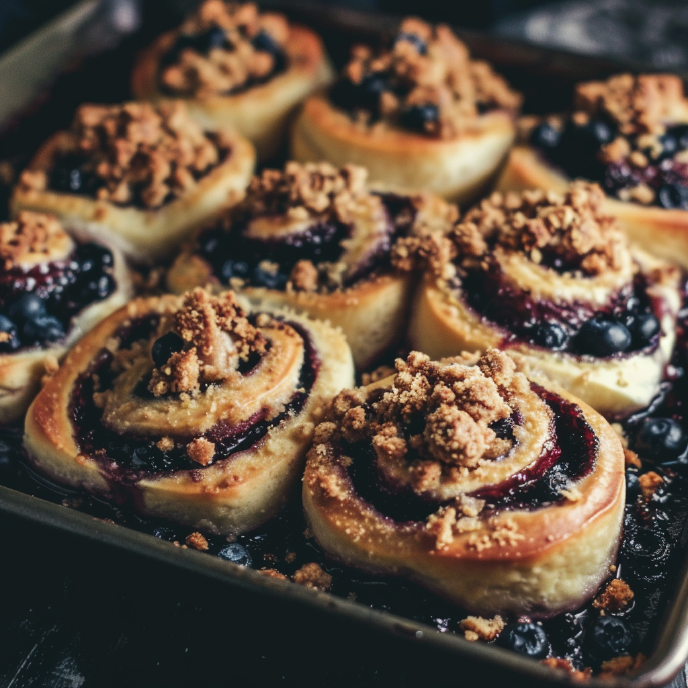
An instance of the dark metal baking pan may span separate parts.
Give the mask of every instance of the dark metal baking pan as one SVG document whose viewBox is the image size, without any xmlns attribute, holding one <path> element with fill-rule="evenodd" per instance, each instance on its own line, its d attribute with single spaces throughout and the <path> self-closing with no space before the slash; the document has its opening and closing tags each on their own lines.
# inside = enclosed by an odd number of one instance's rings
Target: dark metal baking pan
<svg viewBox="0 0 688 688">
<path fill-rule="evenodd" d="M 274 602 L 290 604 L 320 615 L 323 631 L 345 622 L 358 625 L 388 643 L 398 643 L 399 652 L 416 652 L 419 658 L 434 655 L 439 663 L 450 663 L 465 681 L 479 680 L 486 686 L 507 679 L 512 683 L 528 681 L 529 685 L 568 684 L 568 677 L 518 655 L 487 645 L 466 642 L 462 637 L 351 601 L 266 577 L 256 572 L 192 550 L 182 549 L 148 535 L 0 485 L 0 513 L 125 552 L 146 557 L 167 566 L 210 579 L 226 587 L 228 596 L 250 592 L 264 603 L 265 614 Z M 181 3 L 169 3 L 168 12 L 160 11 L 164 3 L 155 3 L 155 11 L 139 15 L 134 0 L 128 5 L 132 13 L 123 19 L 112 14 L 111 3 L 85 0 L 0 57 L 0 132 L 0 156 L 21 165 L 50 131 L 67 124 L 76 105 L 84 100 L 108 102 L 126 99 L 131 56 L 161 30 L 178 22 Z M 575 81 L 605 76 L 624 69 L 637 70 L 643 65 L 625 64 L 536 47 L 479 33 L 456 30 L 476 56 L 490 60 L 527 96 L 526 109 L 537 112 L 565 106 Z M 659 623 L 654 651 L 638 675 L 607 680 L 591 679 L 588 685 L 650 687 L 666 685 L 680 670 L 688 658 L 688 557 L 685 553 Z M 320 31 L 335 62 L 342 62 L 353 39 L 376 40 L 399 20 L 395 17 L 290 2 L 267 2 Z M 121 42 L 114 52 L 98 54 Z M 685 530 L 680 547 L 685 552 Z M 103 74 L 104 65 L 115 71 Z"/>
</svg>

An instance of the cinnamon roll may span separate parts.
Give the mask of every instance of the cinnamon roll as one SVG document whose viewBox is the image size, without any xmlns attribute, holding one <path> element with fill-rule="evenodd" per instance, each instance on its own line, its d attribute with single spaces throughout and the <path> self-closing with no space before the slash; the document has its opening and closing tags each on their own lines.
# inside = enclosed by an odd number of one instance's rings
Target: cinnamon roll
<svg viewBox="0 0 688 688">
<path fill-rule="evenodd" d="M 240 290 L 254 302 L 272 306 L 288 306 L 341 327 L 349 342 L 356 364 L 361 367 L 368 365 L 402 335 L 414 280 L 413 274 L 402 259 L 390 263 L 390 248 L 399 237 L 416 237 L 430 231 L 448 232 L 456 215 L 456 209 L 438 198 L 425 194 L 403 195 L 371 191 L 366 184 L 366 170 L 348 165 L 338 170 L 328 164 L 299 164 L 291 162 L 282 171 L 266 170 L 251 182 L 245 200 L 228 211 L 219 223 L 201 231 L 173 264 L 167 278 L 170 290 L 179 293 L 198 285 L 228 285 Z"/>
<path fill-rule="evenodd" d="M 322 406 L 353 379 L 351 354 L 342 335 L 325 324 L 292 313 L 244 312 L 232 291 L 213 298 L 200 288 L 182 297 L 168 296 L 135 300 L 111 315 L 80 341 L 35 399 L 26 416 L 24 444 L 28 461 L 38 472 L 59 483 L 129 505 L 144 516 L 167 518 L 208 532 L 232 534 L 247 531 L 266 521 L 277 511 L 300 476 L 313 429 L 322 412 Z"/>
<path fill-rule="evenodd" d="M 682 80 L 676 75 L 638 75 L 622 74 L 606 80 L 581 83 L 574 89 L 574 111 L 567 115 L 524 119 L 520 144 L 513 149 L 498 184 L 498 190 L 537 188 L 562 191 L 573 177 L 599 182 L 607 194 L 607 210 L 616 216 L 633 241 L 656 256 L 688 266 L 688 99 L 684 96 Z"/>
<path fill-rule="evenodd" d="M 417 298 L 410 328 L 411 344 L 435 357 L 495 347 L 506 349 L 532 371 L 540 371 L 606 416 L 622 416 L 648 405 L 657 392 L 676 339 L 676 319 L 680 306 L 680 270 L 630 245 L 614 218 L 604 213 L 604 194 L 598 186 L 576 183 L 565 195 L 537 190 L 503 195 L 496 193 L 467 213 L 446 241 L 444 259 L 431 264 Z"/>
<path fill-rule="evenodd" d="M 232 126 L 253 142 L 262 160 L 275 156 L 284 139 L 286 129 L 296 106 L 311 93 L 331 81 L 333 73 L 319 37 L 306 27 L 290 23 L 282 14 L 259 11 L 253 3 L 227 3 L 220 0 L 206 0 L 179 28 L 161 36 L 139 57 L 132 73 L 132 92 L 137 99 L 158 100 L 165 97 L 184 98 L 192 116 L 203 126 L 212 130 Z"/>
<path fill-rule="evenodd" d="M 70 131 L 59 131 L 44 143 L 22 175 L 10 201 L 14 214 L 24 209 L 51 212 L 78 229 L 117 245 L 128 257 L 138 262 L 151 262 L 168 256 L 192 231 L 218 214 L 223 207 L 241 197 L 253 171 L 255 154 L 250 142 L 228 130 L 205 132 L 189 117 L 183 104 L 168 102 L 155 107 L 149 104 L 128 103 L 121 105 L 83 105 L 78 109 Z"/>
<path fill-rule="evenodd" d="M 303 500 L 309 526 L 319 544 L 335 559 L 370 572 L 411 578 L 474 613 L 546 616 L 577 608 L 595 593 L 615 558 L 619 542 L 625 502 L 624 453 L 618 436 L 600 414 L 563 390 L 530 382 L 504 353 L 490 349 L 472 367 L 465 358 L 434 362 L 416 351 L 396 363 L 396 374 L 371 386 L 340 392 L 316 429 L 304 476 Z"/>
<path fill-rule="evenodd" d="M 20 213 L 16 221 L 0 224 L 0 369 L 0 425 L 14 422 L 23 416 L 38 388 L 44 373 L 52 371 L 69 347 L 102 319 L 128 301 L 131 296 L 131 284 L 129 274 L 121 255 L 104 244 L 82 241 L 69 235 L 54 216 L 25 211 Z"/>
<path fill-rule="evenodd" d="M 326 95 L 315 95 L 307 100 L 295 124 L 292 137 L 292 156 L 299 161 L 327 160 L 336 165 L 351 163 L 367 166 L 373 183 L 383 183 L 396 190 L 423 189 L 460 202 L 476 196 L 493 176 L 506 156 L 515 136 L 514 118 L 522 99 L 487 63 L 470 59 L 466 46 L 444 24 L 433 27 L 417 19 L 403 20 L 390 48 L 378 53 L 365 46 L 356 46 L 338 81 Z"/>
</svg>

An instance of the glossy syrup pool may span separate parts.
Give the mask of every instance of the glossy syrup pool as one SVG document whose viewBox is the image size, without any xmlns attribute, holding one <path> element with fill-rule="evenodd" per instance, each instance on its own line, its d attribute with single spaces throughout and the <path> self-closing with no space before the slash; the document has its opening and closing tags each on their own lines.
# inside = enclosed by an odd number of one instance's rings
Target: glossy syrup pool
<svg viewBox="0 0 688 688">
<path fill-rule="evenodd" d="M 616 570 L 610 577 L 618 576 L 628 582 L 636 596 L 626 611 L 615 614 L 627 630 L 628 641 L 617 654 L 642 652 L 647 655 L 651 652 L 666 601 L 678 584 L 677 573 L 685 548 L 684 528 L 688 519 L 688 450 L 684 451 L 665 465 L 645 460 L 641 471 L 654 470 L 665 478 L 665 483 L 649 501 L 643 500 L 633 486 L 633 478 L 629 477 L 624 536 L 622 541 Z M 317 562 L 332 576 L 331 594 L 351 599 L 371 608 L 390 612 L 430 626 L 444 633 L 462 634 L 458 623 L 467 615 L 464 611 L 417 586 L 402 580 L 376 577 L 332 562 L 308 536 L 299 494 L 295 493 L 285 508 L 269 522 L 254 532 L 236 537 L 208 536 L 208 556 L 217 556 L 254 569 L 275 569 L 290 577 L 306 563 Z M 0 484 L 127 526 L 181 546 L 192 530 L 168 522 L 144 520 L 130 511 L 76 492 L 58 491 L 30 471 L 20 457 L 21 429 L 0 429 Z M 539 622 L 547 634 L 549 655 L 568 659 L 575 668 L 591 667 L 597 671 L 605 658 L 595 646 L 592 634 L 602 615 L 589 602 L 576 611 Z M 688 395 L 688 380 L 684 374 L 688 363 L 688 309 L 687 305 L 681 313 L 677 348 L 660 396 L 648 410 L 623 421 L 632 446 L 645 417 L 669 417 L 681 424 L 684 432 L 688 432 L 688 416 L 685 411 Z M 627 475 L 637 471 L 629 468 Z"/>
</svg>

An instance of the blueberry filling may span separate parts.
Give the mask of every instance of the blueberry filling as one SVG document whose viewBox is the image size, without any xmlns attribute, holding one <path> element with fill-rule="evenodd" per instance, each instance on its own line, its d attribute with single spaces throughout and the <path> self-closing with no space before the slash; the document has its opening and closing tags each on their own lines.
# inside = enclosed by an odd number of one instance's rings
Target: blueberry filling
<svg viewBox="0 0 688 688">
<path fill-rule="evenodd" d="M 294 233 L 279 239 L 263 240 L 246 236 L 246 220 L 239 220 L 229 232 L 222 227 L 215 227 L 207 230 L 199 237 L 197 252 L 211 265 L 214 275 L 223 283 L 228 285 L 233 278 L 239 278 L 248 286 L 284 290 L 294 266 L 299 260 L 308 260 L 316 264 L 337 262 L 345 251 L 341 243 L 351 235 L 352 227 L 335 221 L 318 221 L 304 231 Z M 367 260 L 351 273 L 343 286 L 349 286 L 371 271 L 389 268 L 389 252 L 394 239 L 408 231 L 414 219 L 408 199 L 386 193 L 382 197 L 387 210 L 389 219 L 389 236 Z"/>
<path fill-rule="evenodd" d="M 624 620 L 615 616 L 600 616 L 592 625 L 587 634 L 587 650 L 595 657 L 600 660 L 607 660 L 619 656 L 631 654 L 635 648 L 636 642 L 635 636 Z"/>
<path fill-rule="evenodd" d="M 688 446 L 688 435 L 677 421 L 671 418 L 663 418 L 645 418 L 640 425 L 636 438 L 635 446 L 644 456 L 660 463 L 668 463 L 677 459 L 681 454 L 685 453 Z"/>
<path fill-rule="evenodd" d="M 504 281 L 498 268 L 470 271 L 457 286 L 461 288 L 468 304 L 482 317 L 508 331 L 504 342 L 521 341 L 552 350 L 597 357 L 607 357 L 657 346 L 661 333 L 660 323 L 647 296 L 645 282 L 640 276 L 634 283 L 617 294 L 605 309 L 597 311 L 585 303 L 561 304 L 545 301 L 534 301 L 528 292 L 518 290 Z"/>
<path fill-rule="evenodd" d="M 552 163 L 561 168 L 572 178 L 580 177 L 600 183 L 608 194 L 616 196 L 624 189 L 631 189 L 640 185 L 646 185 L 654 191 L 654 205 L 667 209 L 688 210 L 688 165 L 673 159 L 676 154 L 688 149 L 688 126 L 682 125 L 669 127 L 666 133 L 658 138 L 663 147 L 660 153 L 647 150 L 640 151 L 648 160 L 648 164 L 642 168 L 625 161 L 603 164 L 598 157 L 603 146 L 611 142 L 617 135 L 616 127 L 604 120 L 592 120 L 584 124 L 577 124 L 569 118 L 562 130 L 545 121 L 531 130 L 530 144 L 537 149 Z"/>
<path fill-rule="evenodd" d="M 95 242 L 78 245 L 71 259 L 38 266 L 26 271 L 19 268 L 11 268 L 0 275 L 0 332 L 10 336 L 0 337 L 0 353 L 7 353 L 23 347 L 45 345 L 64 339 L 74 316 L 93 302 L 105 299 L 115 291 L 117 285 L 112 274 L 113 260 L 111 251 Z"/>
<path fill-rule="evenodd" d="M 156 367 L 161 367 L 167 363 L 172 354 L 179 352 L 184 348 L 184 340 L 172 330 L 155 341 L 152 348 L 152 357 Z"/>
</svg>

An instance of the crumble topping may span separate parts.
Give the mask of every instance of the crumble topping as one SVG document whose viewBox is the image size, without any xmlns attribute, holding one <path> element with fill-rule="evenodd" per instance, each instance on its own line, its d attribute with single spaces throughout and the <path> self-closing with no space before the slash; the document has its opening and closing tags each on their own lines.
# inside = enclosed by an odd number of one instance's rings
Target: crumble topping
<svg viewBox="0 0 688 688">
<path fill-rule="evenodd" d="M 181 308 L 169 319 L 167 331 L 176 333 L 183 341 L 185 349 L 172 353 L 164 365 L 154 368 L 148 388 L 155 396 L 173 393 L 197 391 L 202 383 L 212 383 L 226 378 L 234 372 L 237 359 L 247 360 L 251 354 L 263 354 L 266 349 L 266 340 L 257 328 L 250 323 L 236 300 L 234 293 L 229 291 L 213 297 L 200 287 L 186 295 Z M 207 457 L 208 447 L 194 447 L 191 451 L 198 457 Z"/>
<path fill-rule="evenodd" d="M 289 36 L 289 24 L 283 15 L 275 13 L 260 13 L 255 3 L 238 4 L 219 0 L 205 0 L 178 30 L 177 44 L 169 55 L 174 61 L 161 68 L 160 81 L 164 88 L 178 95 L 193 96 L 201 98 L 234 92 L 240 89 L 265 80 L 283 64 L 285 58 L 283 52 Z"/>
<path fill-rule="evenodd" d="M 351 221 L 351 212 L 357 199 L 368 194 L 366 184 L 367 172 L 365 168 L 353 165 L 346 165 L 339 169 L 328 163 L 308 163 L 302 164 L 291 161 L 286 163 L 284 170 L 266 169 L 259 175 L 253 177 L 248 188 L 246 199 L 236 211 L 244 210 L 252 217 L 285 215 L 294 220 L 322 219 L 331 218 L 346 223 Z"/>
<path fill-rule="evenodd" d="M 374 124 L 378 117 L 388 122 L 408 127 L 437 138 L 451 138 L 470 127 L 483 112 L 492 109 L 517 110 L 523 100 L 488 63 L 471 59 L 467 48 L 445 24 L 433 26 L 415 18 L 407 18 L 401 24 L 392 49 L 375 52 L 367 46 L 357 45 L 352 49 L 350 61 L 343 70 L 340 83 L 333 92 L 334 99 L 347 109 L 351 110 L 356 120 L 364 124 Z M 372 81 L 376 82 L 376 88 L 367 86 Z"/>
<path fill-rule="evenodd" d="M 206 551 L 209 549 L 209 545 L 208 541 L 204 535 L 199 532 L 194 532 L 186 537 L 185 542 L 187 546 L 200 551 Z"/>
<path fill-rule="evenodd" d="M 214 443 L 203 437 L 200 437 L 193 440 L 186 446 L 187 455 L 194 461 L 204 466 L 210 465 L 214 458 L 216 448 Z"/>
<path fill-rule="evenodd" d="M 684 101 L 683 84 L 678 76 L 669 74 L 641 75 L 622 74 L 610 77 L 607 81 L 593 81 L 577 84 L 574 95 L 574 103 L 576 111 L 589 117 L 602 117 L 616 124 L 622 134 L 662 134 L 665 130 L 665 123 L 671 121 L 677 103 Z"/>
<path fill-rule="evenodd" d="M 332 576 L 323 570 L 319 564 L 312 562 L 303 566 L 296 571 L 293 576 L 293 581 L 296 583 L 312 589 L 326 591 L 330 589 L 332 582 Z"/>
<path fill-rule="evenodd" d="M 83 105 L 78 108 L 72 126 L 60 148 L 59 156 L 76 156 L 81 159 L 80 174 L 91 178 L 96 189 L 95 194 L 98 199 L 125 205 L 138 202 L 147 208 L 157 208 L 185 193 L 195 186 L 199 177 L 218 164 L 231 148 L 231 142 L 220 133 L 214 134 L 212 140 L 188 114 L 185 105 L 180 102 L 169 102 L 158 105 L 131 102 L 120 105 Z M 20 183 L 24 188 L 39 190 L 48 189 L 51 170 L 28 170 L 21 174 Z M 60 160 L 56 159 L 53 165 L 60 165 Z"/>
<path fill-rule="evenodd" d="M 274 568 L 263 568 L 257 571 L 267 577 L 272 578 L 279 580 L 288 580 L 287 576 Z"/>
<path fill-rule="evenodd" d="M 464 635 L 467 640 L 472 641 L 482 640 L 488 642 L 494 640 L 501 632 L 506 625 L 501 616 L 497 615 L 489 620 L 479 616 L 470 616 L 459 622 L 460 629 L 464 631 Z"/>
<path fill-rule="evenodd" d="M 17 267 L 31 267 L 39 263 L 62 258 L 66 258 L 74 247 L 73 241 L 64 230 L 57 218 L 51 215 L 27 211 L 22 211 L 15 221 L 0 223 L 0 263 L 5 271 Z"/>
<path fill-rule="evenodd" d="M 611 677 L 628 674 L 640 669 L 645 663 L 647 658 L 641 652 L 634 656 L 628 655 L 621 656 L 602 662 L 601 667 L 600 678 Z"/>
<path fill-rule="evenodd" d="M 628 584 L 620 578 L 611 580 L 604 590 L 597 596 L 593 602 L 593 607 L 614 613 L 622 611 L 630 604 L 634 597 L 634 593 Z"/>
<path fill-rule="evenodd" d="M 663 477 L 654 471 L 648 471 L 647 473 L 640 475 L 638 479 L 643 499 L 650 500 L 658 489 L 664 482 Z"/>
<path fill-rule="evenodd" d="M 568 266 L 573 266 L 591 276 L 622 269 L 627 251 L 627 242 L 614 217 L 604 214 L 603 205 L 606 196 L 598 185 L 577 182 L 563 195 L 551 191 L 531 190 L 522 192 L 494 193 L 468 212 L 456 226 L 451 237 L 458 253 L 464 260 L 473 261 L 485 257 L 495 245 L 507 250 L 522 251 L 534 262 L 541 263 L 545 253 L 552 255 Z"/>
</svg>

